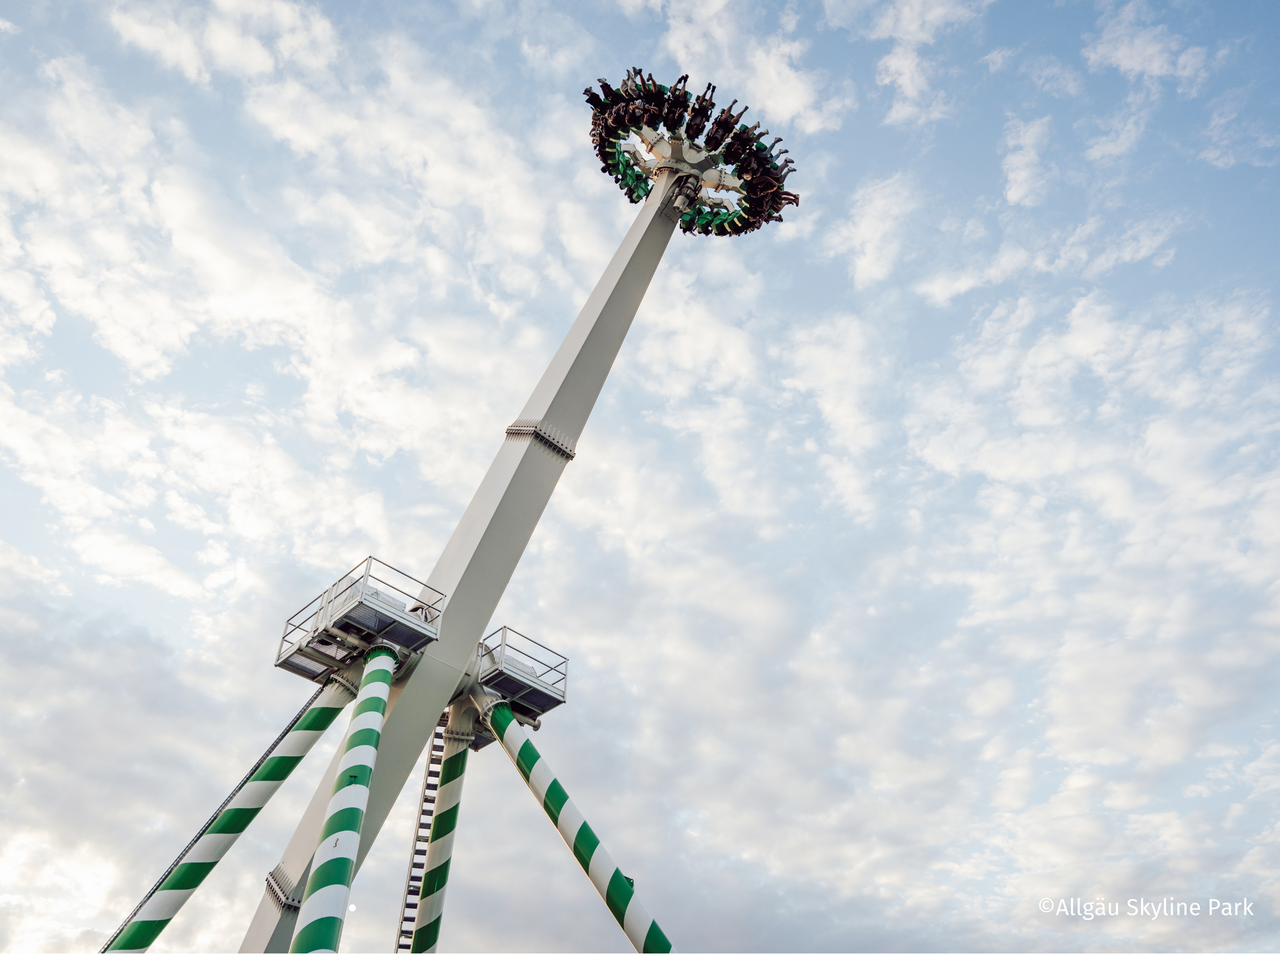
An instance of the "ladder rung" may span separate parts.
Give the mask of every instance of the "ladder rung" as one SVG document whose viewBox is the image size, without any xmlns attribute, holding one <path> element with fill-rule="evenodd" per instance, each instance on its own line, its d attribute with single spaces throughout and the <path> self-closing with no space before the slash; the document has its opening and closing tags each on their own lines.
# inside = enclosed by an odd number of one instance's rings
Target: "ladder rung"
<svg viewBox="0 0 1280 960">
<path fill-rule="evenodd" d="M 438 793 L 445 748 L 444 732 L 448 722 L 448 710 L 440 716 L 434 729 L 425 766 L 421 792 L 419 821 L 412 847 L 411 860 L 402 900 L 401 923 L 396 941 L 395 952 L 405 952 L 412 949 L 412 935 L 421 898 L 422 881 L 426 871 L 426 855 L 429 844 L 429 834 Z"/>
</svg>

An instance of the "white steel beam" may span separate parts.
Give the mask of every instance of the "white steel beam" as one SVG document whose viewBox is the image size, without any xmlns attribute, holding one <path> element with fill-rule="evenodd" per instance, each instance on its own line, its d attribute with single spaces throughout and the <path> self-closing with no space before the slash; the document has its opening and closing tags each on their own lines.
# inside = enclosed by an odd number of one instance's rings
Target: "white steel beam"
<svg viewBox="0 0 1280 960">
<path fill-rule="evenodd" d="M 427 646 L 415 668 L 393 685 L 356 860 L 357 872 L 434 730 L 438 718 L 463 685 L 475 651 L 581 434 L 680 216 L 672 195 L 680 174 L 664 169 L 640 212 L 503 443 L 427 581 L 447 596 L 439 623 L 439 640 Z M 330 793 L 334 768 L 332 764 L 288 847 L 280 869 L 295 882 L 297 900 L 310 863 L 297 865 L 303 851 L 314 851 L 322 813 Z M 269 888 L 239 951 L 275 953 L 290 942 L 282 927 L 292 928 L 297 912 L 279 908 Z"/>
</svg>

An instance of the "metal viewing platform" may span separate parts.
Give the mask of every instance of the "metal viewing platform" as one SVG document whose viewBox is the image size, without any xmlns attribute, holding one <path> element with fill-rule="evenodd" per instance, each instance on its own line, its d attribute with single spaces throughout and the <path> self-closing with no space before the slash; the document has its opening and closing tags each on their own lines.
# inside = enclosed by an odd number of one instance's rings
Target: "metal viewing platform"
<svg viewBox="0 0 1280 960">
<path fill-rule="evenodd" d="M 334 671 L 351 665 L 376 643 L 385 643 L 411 654 L 437 639 L 437 624 L 444 595 L 413 577 L 370 556 L 287 620 L 278 649 L 275 665 L 323 685 Z"/>
<path fill-rule="evenodd" d="M 536 729 L 540 726 L 541 715 L 564 703 L 567 695 L 567 658 L 504 625 L 483 639 L 477 651 L 479 684 L 508 700 L 517 720 Z M 478 725 L 472 749 L 479 750 L 493 741 L 486 726 Z"/>
</svg>

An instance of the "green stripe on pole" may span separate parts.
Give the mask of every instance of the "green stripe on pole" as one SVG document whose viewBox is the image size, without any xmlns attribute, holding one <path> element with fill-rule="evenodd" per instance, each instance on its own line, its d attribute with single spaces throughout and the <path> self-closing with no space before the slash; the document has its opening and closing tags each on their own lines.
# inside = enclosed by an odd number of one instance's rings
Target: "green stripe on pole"
<svg viewBox="0 0 1280 960">
<path fill-rule="evenodd" d="M 659 926 L 656 921 L 652 921 L 644 942 L 642 950 L 643 953 L 654 953 L 667 954 L 672 951 L 672 945 Z"/>
<path fill-rule="evenodd" d="M 370 746 L 376 749 L 380 743 L 380 732 L 372 729 L 367 729 L 352 733 L 347 742 L 347 749 L 358 746 Z"/>
<path fill-rule="evenodd" d="M 238 834 L 243 832 L 256 816 L 261 808 L 230 808 L 222 812 L 206 832 L 212 834 Z"/>
<path fill-rule="evenodd" d="M 296 934 L 290 949 L 290 953 L 305 953 L 329 950 L 328 945 L 338 941 L 341 935 L 342 921 L 334 917 L 324 917 L 311 922 L 302 930 Z"/>
<path fill-rule="evenodd" d="M 297 731 L 318 731 L 322 732 L 328 729 L 332 722 L 341 711 L 342 707 L 314 707 L 306 713 L 302 719 L 293 729 Z"/>
<path fill-rule="evenodd" d="M 517 767 L 527 783 L 532 770 L 541 756 L 531 740 L 526 740 L 524 744 L 520 749 L 516 759 Z"/>
<path fill-rule="evenodd" d="M 360 832 L 364 812 L 354 808 L 344 808 L 331 815 L 326 821 L 322 829 L 321 838 L 327 838 L 332 836 L 336 833 L 345 831 Z"/>
<path fill-rule="evenodd" d="M 467 763 L 467 752 L 463 751 L 446 758 L 442 764 L 438 784 L 441 787 L 464 775 Z"/>
<path fill-rule="evenodd" d="M 304 758 L 300 756 L 283 756 L 269 758 L 251 779 L 251 781 L 281 781 L 287 778 Z"/>
<path fill-rule="evenodd" d="M 546 792 L 543 806 L 553 823 L 558 825 L 560 813 L 568 799 L 568 795 L 557 779 L 552 781 Z"/>
<path fill-rule="evenodd" d="M 335 789 L 341 789 L 355 785 L 368 786 L 371 780 L 373 769 L 369 765 L 358 764 L 341 770 L 335 783 Z"/>
<path fill-rule="evenodd" d="M 169 919 L 146 921 L 135 921 L 129 924 L 121 935 L 112 946 L 112 950 L 143 950 L 150 946 L 170 921 Z"/>
<path fill-rule="evenodd" d="M 425 874 L 422 882 L 421 899 L 429 896 L 444 888 L 447 883 L 451 861 L 451 859 L 445 861 Z"/>
<path fill-rule="evenodd" d="M 508 704 L 499 703 L 493 710 L 489 718 L 489 723 L 501 742 L 504 737 L 507 729 L 514 719 L 513 715 Z"/>
<path fill-rule="evenodd" d="M 371 697 L 361 701 L 352 717 L 357 716 L 365 713 L 374 712 L 385 714 L 387 704 L 385 700 L 377 697 Z"/>
<path fill-rule="evenodd" d="M 442 917 L 437 917 L 430 922 L 414 931 L 411 948 L 411 952 L 416 953 L 428 952 L 436 944 L 438 940 Z"/>
<path fill-rule="evenodd" d="M 337 883 L 350 884 L 353 861 L 345 858 L 336 858 L 323 863 L 310 874 L 306 887 L 306 896 L 310 896 L 315 891 Z"/>
<path fill-rule="evenodd" d="M 433 816 L 430 836 L 430 840 L 441 838 L 455 830 L 459 811 L 459 805 L 455 805 Z"/>
<path fill-rule="evenodd" d="M 216 865 L 217 861 L 181 863 L 161 885 L 159 889 L 164 890 L 183 890 L 194 889 L 205 879 Z"/>
<path fill-rule="evenodd" d="M 584 871 L 589 872 L 591 859 L 600 841 L 591 828 L 584 820 L 575 837 L 573 848 L 573 853 Z"/>
<path fill-rule="evenodd" d="M 634 886 L 616 867 L 608 884 L 605 899 L 606 904 L 620 926 L 624 924 L 626 909 L 634 893 Z"/>
</svg>

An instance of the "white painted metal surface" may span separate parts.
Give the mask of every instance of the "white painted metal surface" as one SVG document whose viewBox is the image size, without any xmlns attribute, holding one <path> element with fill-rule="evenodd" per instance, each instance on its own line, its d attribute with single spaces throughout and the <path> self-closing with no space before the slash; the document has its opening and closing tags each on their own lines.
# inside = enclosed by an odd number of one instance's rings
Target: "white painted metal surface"
<svg viewBox="0 0 1280 960">
<path fill-rule="evenodd" d="M 470 680 L 478 644 L 575 447 L 676 225 L 686 197 L 677 191 L 684 171 L 662 167 L 651 194 L 507 436 L 427 581 L 447 598 L 436 625 L 439 639 L 425 647 L 415 668 L 393 684 L 356 861 L 357 871 L 433 732 L 440 714 Z M 332 763 L 273 874 L 279 883 L 294 882 L 290 897 L 296 901 L 304 885 L 334 774 Z M 287 904 L 282 907 L 269 886 L 240 948 L 241 952 L 282 952 L 287 949 L 298 913 Z"/>
</svg>

